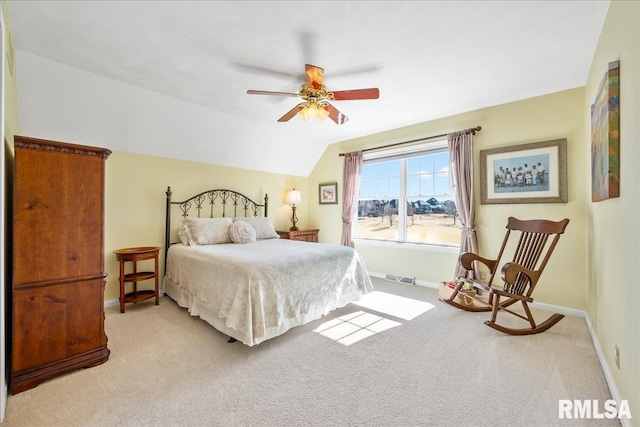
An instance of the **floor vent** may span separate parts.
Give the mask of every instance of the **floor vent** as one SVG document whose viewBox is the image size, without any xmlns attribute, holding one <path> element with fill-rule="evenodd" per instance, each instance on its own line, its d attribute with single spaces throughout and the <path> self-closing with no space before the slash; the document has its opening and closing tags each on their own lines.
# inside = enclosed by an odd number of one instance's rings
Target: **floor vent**
<svg viewBox="0 0 640 427">
<path fill-rule="evenodd" d="M 407 277 L 396 275 L 390 274 L 386 274 L 385 277 L 386 280 L 401 283 L 412 285 L 416 284 L 415 283 L 415 278 L 411 277 Z"/>
</svg>

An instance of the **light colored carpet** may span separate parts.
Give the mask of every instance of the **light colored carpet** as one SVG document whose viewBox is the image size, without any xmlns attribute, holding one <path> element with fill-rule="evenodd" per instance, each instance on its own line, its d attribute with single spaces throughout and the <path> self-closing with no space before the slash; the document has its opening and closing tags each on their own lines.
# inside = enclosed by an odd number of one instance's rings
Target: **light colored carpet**
<svg viewBox="0 0 640 427">
<path fill-rule="evenodd" d="M 367 309 L 353 304 L 333 312 L 322 319 L 291 330 L 281 336 L 251 348 L 240 343 L 228 344 L 227 338 L 165 297 L 157 307 L 152 302 L 128 305 L 124 315 L 115 306 L 106 310 L 106 328 L 111 356 L 104 365 L 67 374 L 9 398 L 4 426 L 436 426 L 488 426 L 619 425 L 618 420 L 558 420 L 558 399 L 611 399 L 610 394 L 583 319 L 569 316 L 545 333 L 521 337 L 507 336 L 482 324 L 489 314 L 464 312 L 438 301 L 436 289 L 396 284 L 373 278 L 376 294 L 364 301 L 382 305 Z"/>
</svg>

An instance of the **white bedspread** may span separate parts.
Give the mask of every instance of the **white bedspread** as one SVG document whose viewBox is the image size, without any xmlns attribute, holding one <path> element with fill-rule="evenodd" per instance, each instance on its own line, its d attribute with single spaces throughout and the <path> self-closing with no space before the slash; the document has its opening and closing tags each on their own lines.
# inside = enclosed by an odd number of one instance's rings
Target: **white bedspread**
<svg viewBox="0 0 640 427">
<path fill-rule="evenodd" d="M 366 267 L 355 250 L 342 246 L 278 239 L 270 239 L 248 244 L 223 244 L 191 247 L 180 244 L 171 246 L 168 252 L 166 277 L 183 296 L 187 293 L 189 301 L 181 304 L 178 298 L 173 298 L 180 304 L 187 307 L 192 315 L 198 315 L 197 306 L 203 306 L 215 313 L 223 320 L 225 326 L 239 332 L 239 340 L 251 346 L 280 334 L 293 327 L 316 319 L 337 308 L 356 300 L 373 289 Z"/>
</svg>

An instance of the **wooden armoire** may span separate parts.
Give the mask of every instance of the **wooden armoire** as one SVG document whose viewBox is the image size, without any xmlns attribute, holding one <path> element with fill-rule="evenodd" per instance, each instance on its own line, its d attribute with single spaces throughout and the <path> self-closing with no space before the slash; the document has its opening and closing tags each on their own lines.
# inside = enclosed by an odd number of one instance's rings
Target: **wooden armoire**
<svg viewBox="0 0 640 427">
<path fill-rule="evenodd" d="M 13 394 L 29 389 L 48 379 L 73 370 L 98 365 L 107 361 L 109 354 L 104 326 L 104 288 L 106 275 L 104 265 L 104 191 L 105 163 L 111 151 L 106 149 L 19 136 L 15 136 L 14 184 L 13 263 L 11 321 L 11 368 L 10 389 Z"/>
</svg>

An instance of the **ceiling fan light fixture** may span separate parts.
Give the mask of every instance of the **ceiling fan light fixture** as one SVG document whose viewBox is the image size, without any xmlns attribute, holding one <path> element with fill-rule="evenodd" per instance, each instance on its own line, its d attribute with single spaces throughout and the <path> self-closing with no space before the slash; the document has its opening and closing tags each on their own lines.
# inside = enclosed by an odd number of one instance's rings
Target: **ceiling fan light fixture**
<svg viewBox="0 0 640 427">
<path fill-rule="evenodd" d="M 328 117 L 338 125 L 342 125 L 348 121 L 348 118 L 327 101 L 361 100 L 374 99 L 379 99 L 379 88 L 371 88 L 335 91 L 329 92 L 323 83 L 324 69 L 313 65 L 307 64 L 305 65 L 306 81 L 300 88 L 298 93 L 264 91 L 260 90 L 248 90 L 247 94 L 283 96 L 300 98 L 304 101 L 298 104 L 278 119 L 278 122 L 287 122 L 297 115 L 303 120 L 315 122 L 324 120 Z"/>
<path fill-rule="evenodd" d="M 313 122 L 325 120 L 329 115 L 329 111 L 323 106 L 314 101 L 308 101 L 297 114 L 304 120 Z"/>
<path fill-rule="evenodd" d="M 326 108 L 327 107 L 322 107 L 319 109 L 320 115 L 320 119 L 321 121 L 325 119 L 329 116 L 330 113 L 329 112 Z"/>
</svg>

